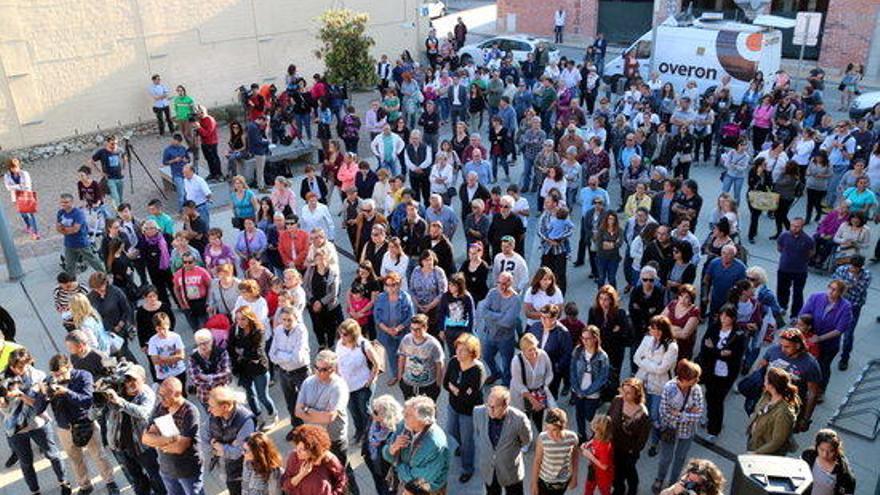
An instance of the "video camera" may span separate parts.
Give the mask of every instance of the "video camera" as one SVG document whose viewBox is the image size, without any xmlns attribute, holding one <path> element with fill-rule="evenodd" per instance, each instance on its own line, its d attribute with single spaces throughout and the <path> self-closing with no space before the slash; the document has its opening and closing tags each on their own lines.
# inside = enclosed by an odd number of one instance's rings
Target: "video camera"
<svg viewBox="0 0 880 495">
<path fill-rule="evenodd" d="M 43 382 L 45 394 L 50 398 L 54 397 L 58 394 L 60 386 L 66 386 L 69 382 L 69 380 L 61 380 L 53 375 L 49 374 Z"/>
<path fill-rule="evenodd" d="M 0 380 L 0 399 L 6 399 L 9 391 L 18 388 L 22 383 L 21 377 L 17 376 L 13 376 L 11 377 L 7 377 Z"/>
<path fill-rule="evenodd" d="M 95 381 L 94 388 L 94 394 L 95 402 L 99 404 L 106 404 L 109 396 L 108 392 L 111 390 L 118 395 L 123 395 L 126 378 L 126 374 L 133 365 L 124 358 L 111 359 L 108 367 L 112 369 L 109 375 L 102 377 Z"/>
</svg>

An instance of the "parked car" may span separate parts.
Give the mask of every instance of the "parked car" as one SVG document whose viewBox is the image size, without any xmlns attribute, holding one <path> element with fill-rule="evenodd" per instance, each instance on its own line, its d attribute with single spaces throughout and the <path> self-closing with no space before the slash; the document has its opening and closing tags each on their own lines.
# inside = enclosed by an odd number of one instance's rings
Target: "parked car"
<svg viewBox="0 0 880 495">
<path fill-rule="evenodd" d="M 515 62 L 520 63 L 526 60 L 528 53 L 534 52 L 538 44 L 542 41 L 546 43 L 549 48 L 550 62 L 555 63 L 559 61 L 560 55 L 558 48 L 548 41 L 538 38 L 527 36 L 498 36 L 475 43 L 465 45 L 459 50 L 458 54 L 462 63 L 465 64 L 472 59 L 477 66 L 485 65 L 485 59 L 484 54 L 487 52 L 497 43 L 500 50 L 506 53 L 511 53 Z"/>
<path fill-rule="evenodd" d="M 854 120 L 862 117 L 871 112 L 874 107 L 880 103 L 880 91 L 863 93 L 854 98 L 849 109 L 849 117 Z"/>
<path fill-rule="evenodd" d="M 434 19 L 446 16 L 447 14 L 447 9 L 446 5 L 443 1 L 439 0 L 423 0 L 423 5 L 428 8 L 428 15 L 430 19 Z"/>
</svg>

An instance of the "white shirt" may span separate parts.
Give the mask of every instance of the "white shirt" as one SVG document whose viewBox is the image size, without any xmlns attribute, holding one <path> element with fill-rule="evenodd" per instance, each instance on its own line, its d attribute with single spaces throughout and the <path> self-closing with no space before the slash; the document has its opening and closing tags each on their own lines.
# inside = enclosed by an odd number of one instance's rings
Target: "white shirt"
<svg viewBox="0 0 880 495">
<path fill-rule="evenodd" d="M 204 178 L 194 173 L 191 178 L 184 178 L 185 199 L 194 201 L 196 206 L 200 206 L 209 200 L 212 192 Z"/>
<path fill-rule="evenodd" d="M 335 228 L 333 218 L 329 210 L 325 204 L 318 203 L 313 211 L 307 203 L 302 207 L 300 217 L 300 228 L 307 232 L 311 232 L 316 228 L 322 228 L 327 235 L 327 239 L 331 242 L 335 240 Z"/>
<path fill-rule="evenodd" d="M 514 280 L 514 285 L 519 292 L 524 292 L 530 281 L 527 262 L 519 253 L 513 252 L 510 256 L 506 256 L 502 251 L 495 256 L 493 263 L 493 277 L 490 282 L 494 284 L 501 272 L 506 271 L 510 272 L 513 276 Z"/>
<path fill-rule="evenodd" d="M 264 328 L 270 328 L 270 325 L 268 311 L 268 306 L 266 301 L 263 297 L 259 297 L 255 302 L 249 302 L 241 296 L 239 296 L 234 306 L 232 313 L 233 315 L 237 313 L 238 309 L 245 306 L 249 306 L 254 312 L 256 316 L 263 324 Z"/>
<path fill-rule="evenodd" d="M 545 305 L 552 304 L 560 305 L 564 303 L 563 297 L 558 287 L 557 288 L 552 296 L 547 295 L 543 289 L 539 289 L 536 293 L 533 294 L 531 289 L 526 289 L 523 304 L 530 303 L 534 310 L 539 310 L 545 306 Z M 540 320 L 527 319 L 527 326 L 531 326 Z"/>
<path fill-rule="evenodd" d="M 805 139 L 798 137 L 793 148 L 794 154 L 792 158 L 799 166 L 808 166 L 811 156 L 816 144 L 814 140 L 810 139 Z"/>
<path fill-rule="evenodd" d="M 362 346 L 369 345 L 366 339 L 360 337 L 353 349 L 343 344 L 341 339 L 336 343 L 335 350 L 338 359 L 337 364 L 339 374 L 346 382 L 350 391 L 356 391 L 366 386 L 370 380 L 371 374 L 366 356 Z"/>
<path fill-rule="evenodd" d="M 180 351 L 185 351 L 185 347 L 179 334 L 169 331 L 167 337 L 163 338 L 156 334 L 151 337 L 148 342 L 147 356 L 152 356 L 169 357 Z M 186 371 L 186 359 L 177 361 L 173 364 L 155 365 L 156 375 L 159 380 L 163 380 L 169 377 L 176 376 Z"/>
<path fill-rule="evenodd" d="M 444 194 L 447 192 L 448 188 L 453 187 L 454 181 L 454 170 L 453 166 L 447 163 L 444 167 L 434 166 L 430 174 L 430 189 L 431 193 Z"/>
<path fill-rule="evenodd" d="M 756 158 L 763 157 L 766 162 L 766 167 L 770 170 L 774 182 L 778 181 L 784 172 L 785 166 L 789 159 L 787 154 L 783 151 L 775 158 L 770 155 L 770 150 L 764 150 L 758 154 Z"/>
<path fill-rule="evenodd" d="M 154 99 L 152 106 L 155 108 L 165 108 L 169 106 L 169 101 L 167 97 L 169 91 L 167 87 L 162 84 L 152 84 L 149 89 L 149 93 L 154 97 L 164 97 L 160 99 Z"/>
<path fill-rule="evenodd" d="M 560 78 L 565 84 L 566 88 L 574 88 L 578 86 L 582 79 L 580 72 L 575 68 L 567 68 L 561 71 Z"/>
<path fill-rule="evenodd" d="M 393 272 L 399 274 L 401 277 L 401 290 L 408 291 L 407 272 L 407 268 L 410 260 L 406 254 L 402 254 L 396 264 L 390 253 L 386 251 L 383 257 L 380 269 L 380 276 L 383 277 Z"/>
<path fill-rule="evenodd" d="M 460 84 L 458 85 L 452 86 L 452 91 L 453 97 L 452 104 L 457 106 L 462 104 L 461 103 L 459 97 L 459 90 Z"/>
<path fill-rule="evenodd" d="M 271 362 L 276 364 L 285 371 L 293 371 L 309 365 L 310 361 L 310 355 L 309 336 L 308 331 L 302 323 L 295 325 L 293 329 L 287 330 L 282 326 L 276 327 L 273 331 L 273 337 L 268 357 Z"/>
<path fill-rule="evenodd" d="M 564 10 L 557 10 L 554 14 L 554 25 L 558 27 L 561 27 L 565 25 L 566 18 L 566 14 Z"/>
</svg>

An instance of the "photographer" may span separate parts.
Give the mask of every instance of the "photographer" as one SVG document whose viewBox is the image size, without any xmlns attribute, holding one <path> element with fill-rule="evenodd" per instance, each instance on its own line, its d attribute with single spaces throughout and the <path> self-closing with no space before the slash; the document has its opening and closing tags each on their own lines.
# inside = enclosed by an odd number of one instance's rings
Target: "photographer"
<svg viewBox="0 0 880 495">
<path fill-rule="evenodd" d="M 223 460 L 225 471 L 226 485 L 230 495 L 241 495 L 242 491 L 243 453 L 243 444 L 254 431 L 256 418 L 252 412 L 241 404 L 234 391 L 226 386 L 218 386 L 211 391 L 208 406 L 210 416 L 209 423 L 209 438 L 213 460 Z"/>
<path fill-rule="evenodd" d="M 709 460 L 697 459 L 692 459 L 689 462 L 680 480 L 674 484 L 660 492 L 660 495 L 720 495 L 724 493 L 724 486 L 725 480 L 723 475 L 719 468 Z"/>
<path fill-rule="evenodd" d="M 11 451 L 19 460 L 22 474 L 31 493 L 40 493 L 40 488 L 34 465 L 34 458 L 31 443 L 35 444 L 43 455 L 49 460 L 56 477 L 60 485 L 61 495 L 72 495 L 71 486 L 65 478 L 64 469 L 51 427 L 51 420 L 45 409 L 47 405 L 45 397 L 36 390 L 46 377 L 45 373 L 32 367 L 33 359 L 28 350 L 19 347 L 10 354 L 8 365 L 2 375 L 5 392 L 0 400 L 0 413 L 3 417 L 3 425 Z"/>
<path fill-rule="evenodd" d="M 135 495 L 166 495 L 166 490 L 159 474 L 159 468 L 156 451 L 152 448 L 144 446 L 140 441 L 141 435 L 146 428 L 156 400 L 154 391 L 145 384 L 145 371 L 143 367 L 135 364 L 127 367 L 124 372 L 124 379 L 119 391 L 112 389 L 105 392 L 107 396 L 107 435 L 108 445 L 133 488 Z"/>
<path fill-rule="evenodd" d="M 100 425 L 88 415 L 93 403 L 93 378 L 89 372 L 74 369 L 68 357 L 62 354 L 57 354 L 51 358 L 49 364 L 51 376 L 44 382 L 42 393 L 50 402 L 57 424 L 58 435 L 62 446 L 70 459 L 79 488 L 79 495 L 87 495 L 94 491 L 83 454 L 87 453 L 98 468 L 110 495 L 119 495 L 119 489 L 113 478 L 113 469 L 108 456 L 101 443 Z"/>
</svg>

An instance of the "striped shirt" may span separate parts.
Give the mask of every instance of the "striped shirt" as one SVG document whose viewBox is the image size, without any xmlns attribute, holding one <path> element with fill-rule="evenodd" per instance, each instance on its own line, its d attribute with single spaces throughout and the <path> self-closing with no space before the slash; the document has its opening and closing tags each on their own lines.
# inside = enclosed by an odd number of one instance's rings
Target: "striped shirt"
<svg viewBox="0 0 880 495">
<path fill-rule="evenodd" d="M 557 441 L 552 439 L 547 432 L 543 432 L 539 435 L 538 439 L 543 449 L 543 456 L 540 468 L 540 479 L 549 483 L 553 483 L 568 482 L 572 475 L 571 470 L 571 465 L 572 451 L 577 447 L 579 440 L 575 432 L 568 430 L 563 430 L 561 440 Z"/>
</svg>

